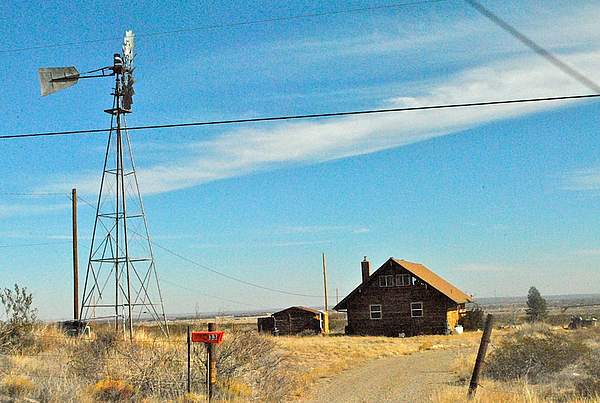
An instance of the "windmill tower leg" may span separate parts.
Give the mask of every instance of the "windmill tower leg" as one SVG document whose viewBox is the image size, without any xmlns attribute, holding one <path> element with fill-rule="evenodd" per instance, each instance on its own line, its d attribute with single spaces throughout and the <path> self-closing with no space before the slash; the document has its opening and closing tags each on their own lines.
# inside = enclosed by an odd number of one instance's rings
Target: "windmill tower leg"
<svg viewBox="0 0 600 403">
<path fill-rule="evenodd" d="M 121 75 L 117 72 L 113 107 L 105 111 L 111 115 L 111 126 L 104 161 L 104 166 L 88 263 L 81 308 L 81 320 L 106 320 L 114 319 L 115 330 L 119 332 L 122 323 L 122 329 L 132 340 L 134 320 L 146 319 L 158 324 L 163 333 L 168 335 L 168 331 L 161 293 L 144 210 L 138 184 L 129 136 L 127 132 L 125 116 L 130 111 L 122 107 L 123 81 Z M 96 311 L 104 311 L 108 315 L 96 316 Z M 109 284 L 113 284 L 115 292 L 111 292 Z"/>
</svg>

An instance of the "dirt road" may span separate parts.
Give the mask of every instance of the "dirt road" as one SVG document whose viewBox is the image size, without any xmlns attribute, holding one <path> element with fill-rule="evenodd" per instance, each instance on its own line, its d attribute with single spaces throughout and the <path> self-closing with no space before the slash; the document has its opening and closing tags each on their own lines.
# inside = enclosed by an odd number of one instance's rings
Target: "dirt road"
<svg viewBox="0 0 600 403">
<path fill-rule="evenodd" d="M 303 400 L 313 402 L 427 402 L 430 395 L 437 388 L 455 380 L 455 376 L 450 371 L 451 366 L 460 351 L 455 349 L 441 349 L 421 352 L 401 357 L 387 358 L 372 361 L 353 369 L 348 370 L 328 379 L 324 379 L 318 382 L 308 398 Z"/>
</svg>

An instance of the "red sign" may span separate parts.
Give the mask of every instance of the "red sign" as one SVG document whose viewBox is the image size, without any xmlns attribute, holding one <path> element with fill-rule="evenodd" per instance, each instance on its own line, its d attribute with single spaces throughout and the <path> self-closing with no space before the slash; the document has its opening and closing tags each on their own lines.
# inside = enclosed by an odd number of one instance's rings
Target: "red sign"
<svg viewBox="0 0 600 403">
<path fill-rule="evenodd" d="M 192 331 L 191 334 L 191 341 L 195 343 L 216 344 L 221 343 L 223 338 L 224 332 L 222 331 Z"/>
</svg>

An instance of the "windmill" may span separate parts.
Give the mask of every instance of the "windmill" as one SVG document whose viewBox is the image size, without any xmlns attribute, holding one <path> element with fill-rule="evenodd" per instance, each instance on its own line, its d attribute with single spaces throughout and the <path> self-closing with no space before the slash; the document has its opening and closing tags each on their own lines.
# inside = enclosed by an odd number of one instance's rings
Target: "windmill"
<svg viewBox="0 0 600 403">
<path fill-rule="evenodd" d="M 131 113 L 134 91 L 134 33 L 126 30 L 121 54 L 115 52 L 112 65 L 81 73 L 74 67 L 56 67 L 39 69 L 42 97 L 76 84 L 81 79 L 104 77 L 115 77 L 112 108 L 104 110 L 112 117 L 104 159 L 103 171 L 96 208 L 96 213 L 79 316 L 81 321 L 114 321 L 115 331 L 127 331 L 132 339 L 134 321 L 148 320 L 158 323 L 162 332 L 169 335 L 162 297 L 142 199 L 140 193 L 126 120 L 127 114 Z"/>
</svg>

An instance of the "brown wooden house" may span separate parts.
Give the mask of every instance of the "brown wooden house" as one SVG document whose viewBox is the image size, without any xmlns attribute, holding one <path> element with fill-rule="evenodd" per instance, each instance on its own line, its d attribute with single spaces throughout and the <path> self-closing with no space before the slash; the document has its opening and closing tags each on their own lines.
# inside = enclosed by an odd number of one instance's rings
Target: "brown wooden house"
<svg viewBox="0 0 600 403">
<path fill-rule="evenodd" d="M 393 258 L 387 261 L 371 275 L 370 270 L 370 263 L 366 259 L 361 263 L 362 273 L 362 283 L 334 307 L 334 310 L 347 311 L 348 322 L 346 334 L 399 336 L 403 335 L 408 336 L 423 334 L 445 334 L 456 326 L 461 315 L 465 309 L 465 303 L 470 302 L 472 298 L 433 272 L 423 265 Z"/>
<path fill-rule="evenodd" d="M 274 313 L 268 318 L 258 318 L 258 328 L 259 332 L 270 332 L 274 334 L 285 335 L 293 335 L 305 332 L 311 332 L 317 334 L 321 333 L 323 329 L 323 312 L 315 309 L 299 306 L 293 306 L 278 312 Z"/>
</svg>

